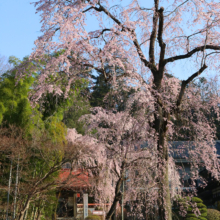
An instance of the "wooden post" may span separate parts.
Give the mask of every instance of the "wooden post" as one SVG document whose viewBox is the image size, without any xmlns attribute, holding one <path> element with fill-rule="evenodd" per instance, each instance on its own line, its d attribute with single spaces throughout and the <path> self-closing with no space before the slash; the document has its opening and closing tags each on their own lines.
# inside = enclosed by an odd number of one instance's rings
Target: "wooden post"
<svg viewBox="0 0 220 220">
<path fill-rule="evenodd" d="M 73 214 L 75 220 L 77 216 L 77 193 L 74 192 L 73 195 Z"/>
</svg>

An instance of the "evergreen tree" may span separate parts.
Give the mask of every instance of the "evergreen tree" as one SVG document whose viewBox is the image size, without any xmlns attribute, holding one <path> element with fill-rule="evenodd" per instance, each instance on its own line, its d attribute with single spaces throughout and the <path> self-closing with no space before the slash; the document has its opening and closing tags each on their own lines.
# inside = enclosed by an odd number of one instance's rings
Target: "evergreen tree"
<svg viewBox="0 0 220 220">
<path fill-rule="evenodd" d="M 93 81 L 94 79 L 94 86 L 91 87 L 92 89 L 90 100 L 90 103 L 92 107 L 101 107 L 110 110 L 110 109 L 114 109 L 118 111 L 124 111 L 126 104 L 126 103 L 128 99 L 131 94 L 134 94 L 135 90 L 131 87 L 130 87 L 123 81 L 118 80 L 117 82 L 117 86 L 112 85 L 105 79 L 104 75 L 100 74 L 97 74 L 97 76 L 92 76 Z M 121 77 L 119 76 L 125 74 L 124 70 L 118 67 L 114 67 L 115 74 L 117 75 L 117 79 Z M 105 72 L 108 74 L 108 78 L 111 78 L 113 69 L 114 68 L 106 64 L 105 68 Z"/>
<path fill-rule="evenodd" d="M 109 83 L 107 82 L 106 81 L 103 75 L 94 76 L 93 74 L 92 78 L 94 81 L 94 86 L 92 87 L 92 91 L 90 101 L 91 106 L 93 107 L 97 107 L 97 106 L 101 107 L 106 108 L 107 103 L 109 103 L 110 102 L 105 102 L 104 97 L 105 99 L 106 95 L 110 92 L 111 87 Z"/>
<path fill-rule="evenodd" d="M 64 114 L 63 123 L 69 128 L 74 128 L 78 131 L 77 132 L 84 135 L 85 131 L 83 127 L 84 125 L 84 123 L 79 121 L 79 119 L 82 115 L 91 113 L 90 112 L 90 104 L 87 98 L 85 98 L 80 95 L 79 95 L 75 97 L 72 104 L 68 110 L 64 112 Z"/>
</svg>

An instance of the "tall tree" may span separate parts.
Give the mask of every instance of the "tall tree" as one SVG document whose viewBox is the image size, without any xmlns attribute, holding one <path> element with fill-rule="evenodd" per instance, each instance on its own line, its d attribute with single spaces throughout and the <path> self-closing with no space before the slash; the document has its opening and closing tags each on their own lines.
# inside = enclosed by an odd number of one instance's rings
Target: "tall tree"
<svg viewBox="0 0 220 220">
<path fill-rule="evenodd" d="M 24 76 L 22 80 L 17 83 L 16 77 L 16 70 L 12 69 L 11 71 L 6 71 L 2 76 L 0 82 L 0 123 L 13 124 L 24 128 L 26 126 L 32 126 L 34 124 L 33 120 L 37 117 L 31 117 L 34 111 L 31 107 L 28 97 L 30 90 L 31 86 L 34 81 L 34 77 L 27 74 Z M 20 60 L 14 57 L 10 57 L 9 62 L 13 64 L 14 68 L 18 66 L 21 62 Z"/>
<path fill-rule="evenodd" d="M 134 0 L 129 3 L 125 0 L 121 6 L 117 5 L 112 7 L 111 1 L 84 0 L 86 1 L 75 0 L 69 1 L 65 0 L 55 1 L 40 0 L 34 3 L 42 17 L 42 29 L 43 35 L 36 40 L 36 49 L 31 57 L 37 59 L 44 59 L 45 52 L 65 49 L 64 53 L 57 57 L 52 57 L 47 63 L 46 67 L 39 78 L 40 96 L 48 86 L 57 86 L 48 82 L 47 78 L 53 76 L 54 71 L 63 70 L 70 78 L 69 84 L 80 76 L 88 74 L 87 68 L 95 69 L 104 75 L 105 79 L 115 84 L 117 75 L 114 71 L 109 74 L 105 71 L 103 63 L 107 62 L 112 66 L 118 66 L 125 71 L 120 77 L 124 77 L 128 84 L 138 87 L 142 91 L 150 92 L 153 101 L 147 104 L 152 108 L 154 120 L 148 124 L 155 130 L 154 136 L 157 152 L 157 171 L 158 203 L 160 219 L 171 219 L 170 197 L 168 175 L 169 149 L 166 141 L 168 136 L 172 137 L 174 130 L 170 118 L 177 115 L 192 114 L 190 119 L 194 118 L 193 122 L 188 121 L 193 127 L 192 139 L 202 142 L 205 150 L 211 152 L 212 158 L 206 158 L 202 159 L 211 172 L 211 166 L 217 178 L 218 165 L 213 145 L 214 127 L 203 117 L 202 108 L 207 112 L 206 105 L 199 104 L 202 99 L 189 84 L 209 67 L 218 68 L 219 53 L 220 49 L 219 41 L 220 3 L 216 1 L 184 0 L 165 2 L 161 0 L 151 1 L 142 6 L 139 1 Z M 164 71 L 171 71 L 174 65 L 179 65 L 181 60 L 194 65 L 195 69 L 185 80 L 177 83 L 175 81 L 166 79 Z M 86 20 L 90 16 L 95 17 L 99 23 L 99 28 L 87 32 L 85 28 Z M 210 100 L 214 110 L 218 112 L 217 106 L 218 98 Z M 187 111 L 192 105 L 195 110 L 194 113 Z M 103 17 L 110 22 L 103 23 Z M 201 155 L 198 149 L 194 155 Z M 169 84 L 169 90 L 165 89 Z M 77 71 L 69 71 L 73 69 Z"/>
<path fill-rule="evenodd" d="M 90 100 L 91 106 L 96 107 L 98 106 L 101 107 L 105 108 L 107 103 L 108 102 L 109 104 L 109 101 L 106 101 L 104 99 L 106 96 L 110 91 L 110 83 L 105 81 L 105 79 L 103 75 L 99 75 L 97 76 L 92 76 L 93 80 L 95 80 L 94 85 L 92 88 L 92 91 Z"/>
<path fill-rule="evenodd" d="M 1 75 L 11 69 L 12 67 L 8 61 L 7 60 L 5 56 L 0 55 L 0 75 Z"/>
</svg>

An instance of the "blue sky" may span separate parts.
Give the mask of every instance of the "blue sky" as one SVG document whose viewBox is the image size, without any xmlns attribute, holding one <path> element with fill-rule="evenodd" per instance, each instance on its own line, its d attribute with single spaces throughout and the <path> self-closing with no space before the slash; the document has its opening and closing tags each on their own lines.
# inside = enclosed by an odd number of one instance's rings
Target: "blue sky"
<svg viewBox="0 0 220 220">
<path fill-rule="evenodd" d="M 1 29 L 0 34 L 0 55 L 8 57 L 13 55 L 21 59 L 25 56 L 30 55 L 34 46 L 34 41 L 40 34 L 40 26 L 41 28 L 40 20 L 40 16 L 37 14 L 35 14 L 35 9 L 33 4 L 30 4 L 31 0 L 0 0 L 0 25 Z"/>
</svg>

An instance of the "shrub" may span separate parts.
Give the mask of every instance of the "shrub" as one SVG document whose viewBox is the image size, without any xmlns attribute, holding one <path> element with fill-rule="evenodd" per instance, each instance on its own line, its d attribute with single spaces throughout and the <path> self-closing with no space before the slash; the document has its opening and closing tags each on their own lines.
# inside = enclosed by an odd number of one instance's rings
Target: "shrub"
<svg viewBox="0 0 220 220">
<path fill-rule="evenodd" d="M 212 209 L 208 209 L 207 212 L 207 220 L 220 220 L 220 212 L 218 210 Z"/>
<path fill-rule="evenodd" d="M 207 218 L 203 217 L 200 216 L 199 219 L 202 220 L 207 220 Z"/>
<path fill-rule="evenodd" d="M 193 202 L 194 202 L 198 204 L 199 203 L 203 203 L 203 201 L 201 199 L 197 197 L 194 197 L 190 200 Z"/>
<path fill-rule="evenodd" d="M 200 198 L 196 197 L 190 198 L 191 197 L 187 197 L 185 198 L 179 198 L 179 204 L 186 208 L 187 212 L 186 216 L 185 218 L 180 216 L 179 215 L 179 219 L 190 220 L 207 220 L 207 208 L 203 203 L 203 202 Z M 194 208 L 193 209 L 194 205 L 188 205 L 192 203 L 196 204 L 197 208 L 198 208 L 201 215 L 197 217 L 197 215 L 193 212 Z M 175 212 L 178 215 L 177 209 Z"/>
<path fill-rule="evenodd" d="M 88 220 L 101 220 L 101 216 L 95 215 L 90 215 L 84 219 Z"/>
</svg>

